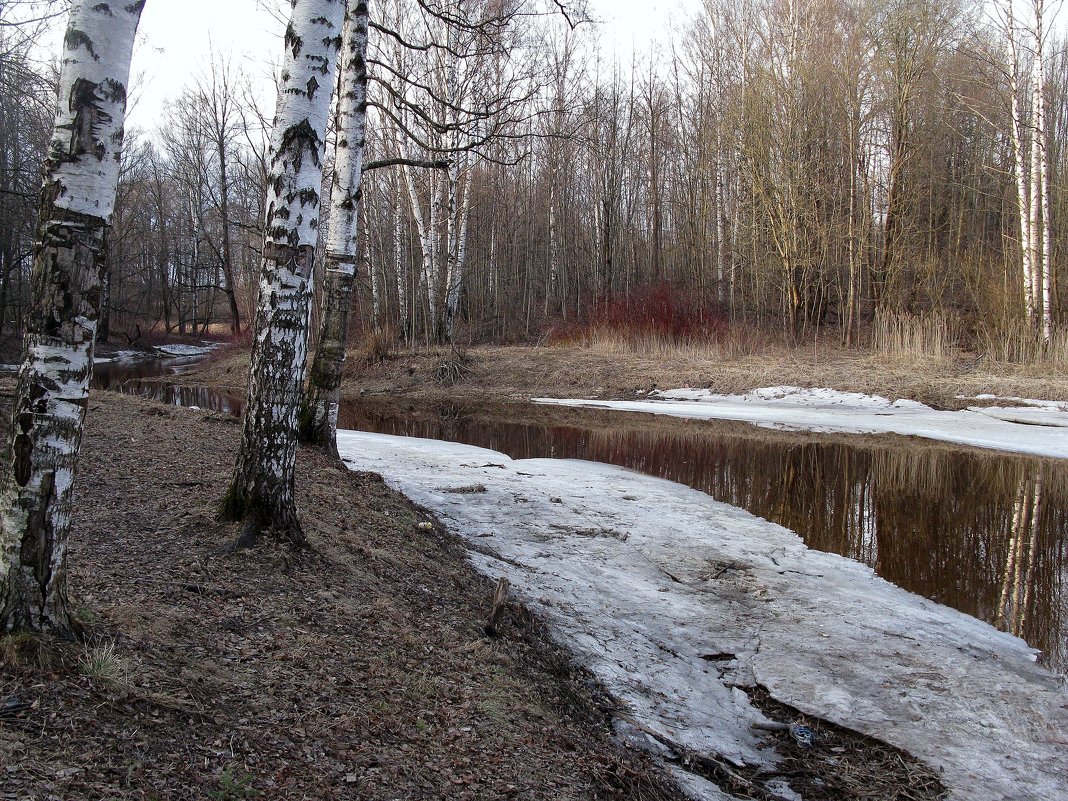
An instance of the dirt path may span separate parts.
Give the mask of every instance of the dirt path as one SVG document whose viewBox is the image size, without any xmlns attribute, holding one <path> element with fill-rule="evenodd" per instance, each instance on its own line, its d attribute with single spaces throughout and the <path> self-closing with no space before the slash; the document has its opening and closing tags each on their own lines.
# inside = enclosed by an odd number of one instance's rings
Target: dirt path
<svg viewBox="0 0 1068 801">
<path fill-rule="evenodd" d="M 510 610 L 502 639 L 490 640 L 480 632 L 493 588 L 467 565 L 461 545 L 373 474 L 352 474 L 312 452 L 302 451 L 298 480 L 302 516 L 315 550 L 298 555 L 270 544 L 235 555 L 227 553 L 237 528 L 216 524 L 213 513 L 232 464 L 239 430 L 232 419 L 99 392 L 92 403 L 79 476 L 80 502 L 70 548 L 70 580 L 76 609 L 90 636 L 85 648 L 10 638 L 0 640 L 0 798 L 37 799 L 488 799 L 674 799 L 677 795 L 641 753 L 619 750 L 587 679 L 575 674 L 521 608 Z"/>
</svg>

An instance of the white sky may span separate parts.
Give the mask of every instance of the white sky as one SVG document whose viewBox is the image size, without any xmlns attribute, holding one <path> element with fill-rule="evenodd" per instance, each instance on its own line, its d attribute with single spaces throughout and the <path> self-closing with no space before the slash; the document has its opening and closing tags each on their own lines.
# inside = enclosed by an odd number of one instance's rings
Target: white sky
<svg viewBox="0 0 1068 801">
<path fill-rule="evenodd" d="M 280 37 L 285 26 L 264 8 L 275 3 L 266 0 L 149 0 L 143 13 L 132 68 L 132 100 L 127 127 L 147 131 L 159 127 L 167 100 L 172 100 L 200 74 L 207 74 L 212 54 L 230 59 L 234 67 L 240 67 L 257 82 L 269 113 L 273 105 L 269 65 L 281 57 Z M 667 37 L 667 31 L 681 26 L 701 5 L 701 0 L 589 0 L 590 14 L 604 22 L 599 32 L 606 55 L 615 52 L 626 63 L 632 51 L 646 52 L 655 40 Z M 55 51 L 61 32 L 58 25 L 51 42 L 41 44 Z"/>
</svg>

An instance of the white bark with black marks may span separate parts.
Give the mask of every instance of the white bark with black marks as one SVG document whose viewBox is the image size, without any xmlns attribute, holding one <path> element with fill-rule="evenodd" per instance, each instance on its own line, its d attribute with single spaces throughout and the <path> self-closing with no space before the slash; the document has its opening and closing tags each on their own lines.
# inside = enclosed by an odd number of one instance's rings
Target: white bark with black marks
<svg viewBox="0 0 1068 801">
<path fill-rule="evenodd" d="M 247 521 L 245 540 L 270 527 L 280 539 L 301 545 L 304 541 L 293 494 L 298 415 L 303 390 L 308 346 L 314 253 L 318 235 L 324 142 L 345 9 L 344 0 L 292 0 L 291 19 L 285 35 L 285 52 L 270 151 L 263 257 L 251 361 L 248 399 L 234 478 L 223 505 L 224 518 Z"/>
<path fill-rule="evenodd" d="M 57 109 L 53 135 L 46 158 L 32 280 L 32 310 L 28 319 L 24 354 L 12 413 L 11 458 L 0 477 L 0 631 L 52 631 L 68 635 L 74 628 L 67 605 L 66 552 L 73 500 L 72 489 L 88 396 L 101 294 L 103 237 L 115 203 L 126 107 L 126 89 L 135 34 L 144 2 L 85 2 L 74 2 L 62 48 Z"/>
<path fill-rule="evenodd" d="M 337 111 L 337 142 L 334 163 L 332 206 L 326 238 L 326 263 L 322 319 L 301 422 L 301 439 L 317 444 L 336 454 L 336 432 L 341 376 L 345 356 L 358 248 L 359 210 L 362 194 L 362 172 L 365 144 L 368 76 L 366 58 L 369 22 L 369 3 L 364 0 L 349 0 L 343 51 L 343 65 Z"/>
</svg>

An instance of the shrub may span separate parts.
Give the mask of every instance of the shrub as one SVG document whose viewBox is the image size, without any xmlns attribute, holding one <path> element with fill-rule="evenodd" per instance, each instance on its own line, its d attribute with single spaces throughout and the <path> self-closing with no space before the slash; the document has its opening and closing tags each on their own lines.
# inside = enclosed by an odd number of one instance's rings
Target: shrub
<svg viewBox="0 0 1068 801">
<path fill-rule="evenodd" d="M 727 321 L 721 309 L 694 296 L 692 292 L 678 288 L 666 282 L 637 287 L 623 295 L 599 299 L 591 306 L 583 320 L 557 323 L 550 330 L 547 337 L 548 344 L 580 344 L 588 346 L 599 340 L 621 339 L 632 345 L 653 341 L 677 345 L 719 341 L 728 334 Z"/>
</svg>

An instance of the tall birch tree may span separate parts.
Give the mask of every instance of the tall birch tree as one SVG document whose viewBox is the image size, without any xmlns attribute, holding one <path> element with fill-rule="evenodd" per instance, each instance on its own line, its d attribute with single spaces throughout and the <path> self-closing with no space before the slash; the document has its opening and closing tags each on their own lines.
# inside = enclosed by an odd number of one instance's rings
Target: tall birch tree
<svg viewBox="0 0 1068 801">
<path fill-rule="evenodd" d="M 1051 227 L 1049 150 L 1045 96 L 1045 46 L 1048 33 L 1044 0 L 1030 0 L 1030 20 L 1022 23 L 1015 13 L 1014 0 L 1003 0 L 1000 9 L 1008 65 L 1012 158 L 1018 213 L 1024 305 L 1028 320 L 1044 343 L 1052 337 Z M 1030 58 L 1030 71 L 1024 62 Z M 1023 102 L 1030 97 L 1030 108 Z"/>
<path fill-rule="evenodd" d="M 342 366 L 345 358 L 353 286 L 356 272 L 359 210 L 362 193 L 362 173 L 367 111 L 367 50 L 369 19 L 369 3 L 364 0 L 350 0 L 346 23 L 342 73 L 336 114 L 337 128 L 330 216 L 327 231 L 323 308 L 316 351 L 311 370 L 307 395 L 301 417 L 301 439 L 321 445 L 336 456 L 336 429 Z"/>
<path fill-rule="evenodd" d="M 104 236 L 113 210 L 119 172 L 131 53 L 144 1 L 119 3 L 78 0 L 72 7 L 62 48 L 57 109 L 52 139 L 46 157 L 32 279 L 32 305 L 12 415 L 11 456 L 0 474 L 0 630 L 73 632 L 67 601 L 66 560 L 75 468 L 87 403 L 101 293 Z"/>
<path fill-rule="evenodd" d="M 269 527 L 280 540 L 302 545 L 305 540 L 295 507 L 294 486 L 298 416 L 303 390 L 309 334 L 314 257 L 318 234 L 325 134 L 345 11 L 345 0 L 291 0 L 291 17 L 285 36 L 285 53 L 271 142 L 262 265 L 252 350 L 248 398 L 234 477 L 223 503 L 222 518 L 247 521 L 241 542 L 247 544 Z"/>
</svg>

